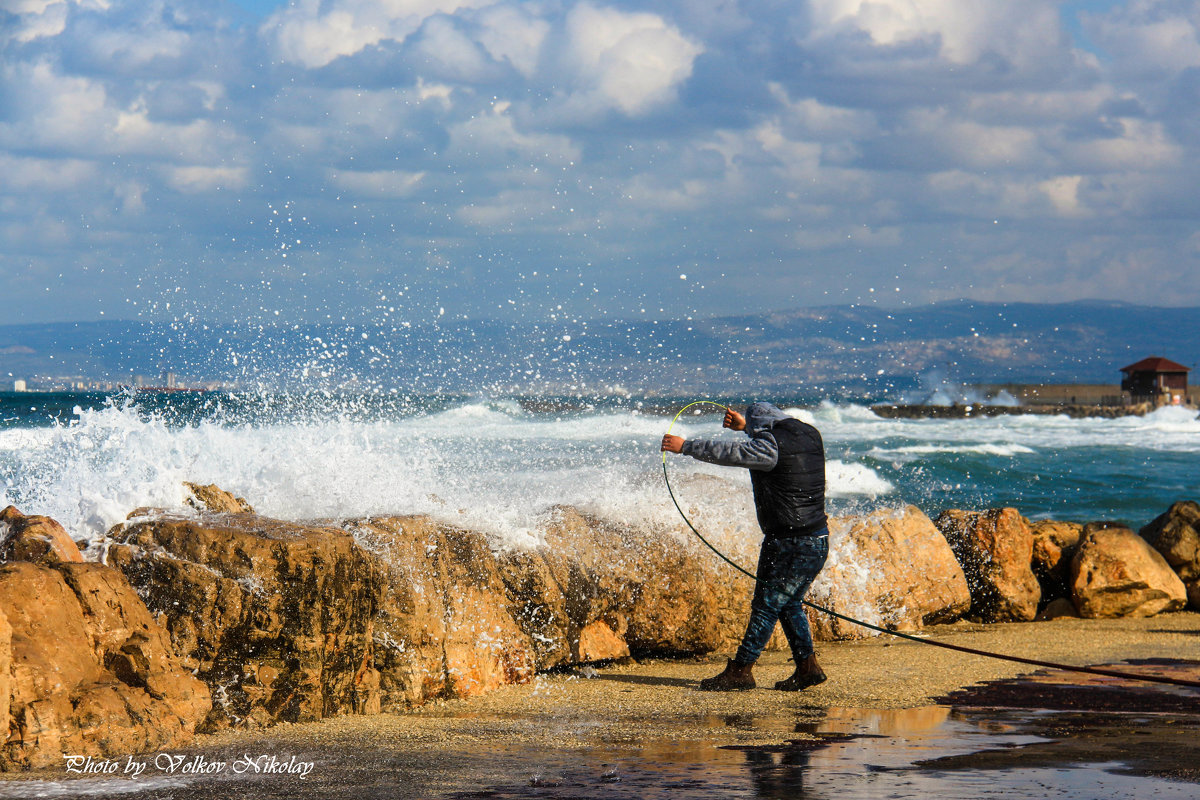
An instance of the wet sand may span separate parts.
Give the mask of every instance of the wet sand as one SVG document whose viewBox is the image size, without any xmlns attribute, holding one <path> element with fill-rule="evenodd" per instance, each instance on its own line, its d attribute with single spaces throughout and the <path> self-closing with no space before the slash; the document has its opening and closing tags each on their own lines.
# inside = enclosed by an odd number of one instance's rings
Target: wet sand
<svg viewBox="0 0 1200 800">
<path fill-rule="evenodd" d="M 855 642 L 818 643 L 818 657 L 830 680 L 800 693 L 775 692 L 773 683 L 791 674 L 792 665 L 786 653 L 768 651 L 754 669 L 759 688 L 748 692 L 716 693 L 696 691 L 698 681 L 723 669 L 725 655 L 683 660 L 650 660 L 537 677 L 533 683 L 504 689 L 481 697 L 439 703 L 393 720 L 401 728 L 425 727 L 426 721 L 448 715 L 510 715 L 535 722 L 570 718 L 591 719 L 586 738 L 590 740 L 634 741 L 669 730 L 675 737 L 693 719 L 706 739 L 713 736 L 705 718 L 729 715 L 760 717 L 818 715 L 833 707 L 896 709 L 926 706 L 962 687 L 1031 673 L 1035 667 L 961 653 L 886 636 Z M 921 634 L 948 643 L 1072 665 L 1084 665 L 1153 658 L 1200 660 L 1200 613 L 1184 612 L 1143 619 L 1097 620 L 1063 619 L 1044 622 L 979 625 L 964 622 L 928 628 Z M 770 739 L 757 730 L 728 730 L 721 736 L 731 744 Z M 351 733 L 363 723 L 359 719 L 335 720 L 330 727 Z M 539 737 L 536 723 L 525 735 Z"/>
<path fill-rule="evenodd" d="M 977 755 L 1053 739 L 1051 718 L 1011 708 L 978 718 L 951 706 L 949 695 L 968 686 L 1030 674 L 1034 668 L 881 636 L 866 641 L 818 644 L 820 661 L 831 679 L 800 694 L 775 691 L 772 684 L 792 672 L 786 653 L 767 653 L 755 669 L 760 688 L 742 693 L 697 692 L 697 681 L 722 669 L 724 656 L 683 660 L 647 659 L 540 675 L 534 681 L 474 698 L 436 702 L 409 713 L 335 719 L 202 737 L 180 754 L 230 763 L 241 757 L 265 755 L 312 765 L 307 775 L 258 773 L 253 769 L 199 777 L 149 768 L 138 778 L 81 779 L 58 770 L 0 780 L 0 797 L 46 797 L 120 794 L 133 798 L 333 797 L 360 800 L 379 797 L 648 797 L 795 796 L 797 781 L 827 787 L 821 792 L 853 797 L 864 780 L 884 780 L 855 769 L 865 759 L 883 771 L 909 769 L 920 759 L 941 759 L 939 773 L 1002 757 Z M 1200 614 L 1186 612 L 1145 619 L 1055 621 L 989 626 L 961 623 L 927 629 L 922 635 L 950 643 L 1077 665 L 1156 659 L 1200 662 Z M 1151 723 L 1140 724 L 1143 745 L 1153 740 L 1162 757 L 1133 777 L 1102 771 L 1099 785 L 1115 797 L 1127 790 L 1103 781 L 1130 781 L 1129 796 L 1145 793 L 1154 775 L 1174 778 L 1152 789 L 1168 797 L 1177 785 L 1195 793 L 1194 776 L 1185 769 L 1172 773 L 1174 745 L 1196 741 L 1198 717 L 1182 707 L 1170 720 L 1162 715 L 1182 692 L 1194 700 L 1200 691 L 1143 685 Z M 969 779 L 961 795 L 941 784 L 932 789 L 909 775 L 903 784 L 946 796 L 981 796 L 973 773 L 959 772 Z M 1113 758 L 1131 745 L 1118 714 L 1100 727 L 1122 733 L 1097 751 Z M 1037 763 L 1052 783 L 1060 779 L 1051 759 Z M 1153 662 L 1127 666 L 1128 671 L 1156 671 Z M 910 796 L 900 788 L 882 796 Z M 973 704 L 960 693 L 957 704 Z"/>
</svg>

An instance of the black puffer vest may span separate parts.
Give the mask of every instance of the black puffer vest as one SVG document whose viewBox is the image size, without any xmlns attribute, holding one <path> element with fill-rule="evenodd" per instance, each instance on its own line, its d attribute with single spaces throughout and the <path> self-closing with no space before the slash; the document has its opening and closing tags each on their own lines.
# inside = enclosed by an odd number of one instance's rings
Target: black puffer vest
<svg viewBox="0 0 1200 800">
<path fill-rule="evenodd" d="M 791 418 L 774 423 L 771 429 L 779 448 L 778 463 L 770 471 L 750 470 L 758 522 L 765 535 L 777 537 L 806 536 L 819 532 L 827 523 L 824 505 L 825 493 L 825 462 L 822 437 L 817 429 L 799 420 Z"/>
</svg>

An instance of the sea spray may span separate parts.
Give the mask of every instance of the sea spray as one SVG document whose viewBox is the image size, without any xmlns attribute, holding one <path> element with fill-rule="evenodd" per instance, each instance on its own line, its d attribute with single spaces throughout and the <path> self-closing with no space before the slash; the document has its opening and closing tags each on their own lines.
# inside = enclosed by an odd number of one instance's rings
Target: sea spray
<svg viewBox="0 0 1200 800">
<path fill-rule="evenodd" d="M 292 520 L 353 518 L 393 514 L 422 514 L 489 533 L 498 547 L 536 547 L 547 510 L 566 504 L 627 524 L 672 528 L 680 524 L 662 486 L 658 443 L 670 420 L 666 412 L 646 413 L 635 398 L 594 404 L 523 403 L 511 398 L 420 398 L 395 395 L 242 395 L 182 396 L 143 394 L 27 417 L 0 430 L 0 503 L 59 519 L 76 538 L 96 539 L 138 506 L 153 506 L 185 513 L 183 480 L 215 484 L 245 498 L 263 514 Z M 1164 409 L 1147 416 L 1095 421 L 1035 416 L 960 420 L 882 420 L 864 406 L 824 404 L 788 410 L 818 426 L 826 441 L 830 513 L 858 513 L 912 503 L 934 516 L 943 508 L 1012 505 L 1028 516 L 1084 521 L 1114 517 L 1142 525 L 1177 499 L 1200 494 L 1193 478 L 1195 453 L 1200 450 L 1200 423 L 1185 409 Z M 680 502 L 692 509 L 696 524 L 724 532 L 732 542 L 757 540 L 747 472 L 677 458 L 671 466 L 680 481 Z M 720 428 L 719 416 L 681 418 L 676 431 L 685 436 L 740 436 Z M 693 492 L 687 481 L 693 476 L 712 480 Z"/>
</svg>

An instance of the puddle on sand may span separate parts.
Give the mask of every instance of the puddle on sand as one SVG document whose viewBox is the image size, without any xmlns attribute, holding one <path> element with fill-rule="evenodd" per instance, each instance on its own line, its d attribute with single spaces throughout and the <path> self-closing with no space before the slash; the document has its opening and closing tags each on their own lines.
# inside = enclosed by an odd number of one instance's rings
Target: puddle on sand
<svg viewBox="0 0 1200 800">
<path fill-rule="evenodd" d="M 1200 694 L 1196 690 L 1055 671 L 1045 671 L 1017 680 L 999 681 L 959 692 L 944 705 L 898 710 L 831 708 L 820 721 L 795 724 L 791 731 L 807 738 L 789 738 L 778 730 L 782 719 L 755 720 L 741 715 L 712 723 L 781 734 L 781 745 L 717 747 L 710 742 L 648 742 L 635 751 L 586 751 L 575 754 L 545 753 L 535 780 L 522 784 L 491 784 L 486 789 L 455 794 L 457 798 L 577 797 L 634 798 L 808 798 L 927 800 L 1045 797 L 1068 800 L 1200 797 L 1200 769 L 1195 764 L 1195 742 L 1200 731 Z M 1140 670 L 1194 680 L 1200 676 L 1200 662 L 1142 661 L 1106 666 L 1136 672 Z M 597 783 L 597 768 L 610 784 L 606 788 Z"/>
<path fill-rule="evenodd" d="M 1099 760 L 1077 760 L 1089 754 L 1086 748 L 1052 749 L 1063 742 L 1061 727 L 1048 737 L 1059 715 L 1015 710 L 959 711 L 943 705 L 902 710 L 830 709 L 824 721 L 796 725 L 794 732 L 815 736 L 770 746 L 720 747 L 704 742 L 651 742 L 636 750 L 591 750 L 574 753 L 543 753 L 535 776 L 524 782 L 489 784 L 486 788 L 452 794 L 456 798 L 655 798 L 871 799 L 1018 798 L 1041 797 L 1067 800 L 1173 798 L 1192 800 L 1200 794 L 1200 786 L 1144 771 L 1131 771 L 1117 752 L 1101 751 Z M 1093 727 L 1111 729 L 1111 742 L 1136 747 L 1141 734 L 1193 742 L 1200 718 L 1114 719 L 1111 715 L 1093 722 Z M 1028 748 L 1043 748 L 1028 764 L 1023 757 Z M 746 726 L 745 717 L 732 724 Z"/>
<path fill-rule="evenodd" d="M 52 797 L 121 795 L 129 800 L 222 800 L 226 798 L 342 798 L 356 800 L 407 798 L 604 798 L 608 800 L 679 798 L 907 799 L 1057 798 L 1061 800 L 1190 799 L 1200 796 L 1200 772 L 1193 764 L 1200 719 L 1197 693 L 1107 682 L 1097 710 L 1079 710 L 1093 684 L 1058 673 L 1044 673 L 1015 681 L 1002 681 L 957 692 L 949 704 L 902 710 L 831 708 L 815 722 L 807 709 L 804 720 L 741 715 L 703 719 L 715 731 L 711 739 L 666 738 L 634 743 L 547 747 L 497 740 L 474 749 L 414 749 L 399 741 L 349 747 L 296 743 L 295 757 L 315 762 L 308 778 L 257 775 L 190 777 L 167 783 L 114 782 L 97 779 L 0 781 L 0 797 Z M 719 746 L 730 739 L 717 733 L 720 728 L 737 728 L 779 743 L 765 746 Z M 589 726 L 589 719 L 575 719 L 569 727 L 577 734 Z M 235 757 L 233 750 L 205 752 L 213 759 Z M 471 716 L 486 726 L 487 716 Z"/>
<path fill-rule="evenodd" d="M 1172 772 L 1193 762 L 1200 717 L 1188 715 L 1028 711 L 1019 709 L 962 709 L 934 706 L 907 710 L 830 709 L 822 721 L 789 725 L 784 719 L 714 718 L 710 723 L 777 734 L 781 744 L 761 746 L 718 746 L 719 736 L 710 740 L 664 739 L 629 745 L 541 748 L 527 744 L 482 745 L 478 750 L 411 751 L 402 744 L 301 751 L 296 756 L 316 762 L 307 778 L 259 775 L 191 777 L 146 782 L 138 779 L 8 780 L 0 782 L 0 798 L 120 796 L 125 800 L 221 800 L 225 798 L 335 798 L 349 800 L 393 800 L 397 798 L 603 798 L 607 800 L 730 798 L 863 800 L 1027 798 L 1131 800 L 1149 797 L 1190 800 L 1200 795 L 1197 775 Z M 210 751 L 209 758 L 230 756 Z"/>
</svg>

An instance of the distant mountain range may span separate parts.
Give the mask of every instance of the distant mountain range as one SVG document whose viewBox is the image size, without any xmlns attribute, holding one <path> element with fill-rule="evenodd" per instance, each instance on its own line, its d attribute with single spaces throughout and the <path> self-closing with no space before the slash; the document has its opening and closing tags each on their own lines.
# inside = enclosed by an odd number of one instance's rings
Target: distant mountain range
<svg viewBox="0 0 1200 800">
<path fill-rule="evenodd" d="M 482 393 L 505 392 L 564 394 L 628 392 L 639 395 L 683 396 L 699 392 L 734 397 L 764 391 L 790 397 L 833 396 L 901 397 L 932 381 L 1117 383 L 1120 367 L 1150 355 L 1161 355 L 1191 367 L 1200 363 L 1200 309 L 1153 307 L 1107 302 L 1043 304 L 956 301 L 900 310 L 863 306 L 837 306 L 696 320 L 509 323 L 484 321 L 380 327 L 368 324 L 239 326 L 127 321 L 0 326 L 0 388 L 15 378 L 45 387 L 67 381 L 132 383 L 135 375 L 154 385 L 170 370 L 184 386 L 212 382 L 244 388 Z"/>
</svg>

